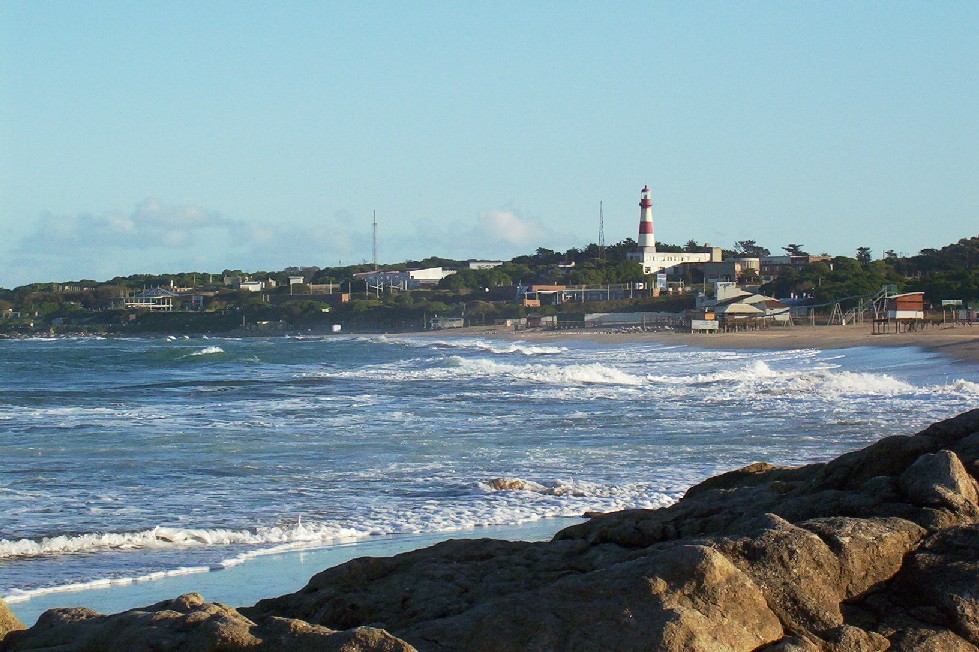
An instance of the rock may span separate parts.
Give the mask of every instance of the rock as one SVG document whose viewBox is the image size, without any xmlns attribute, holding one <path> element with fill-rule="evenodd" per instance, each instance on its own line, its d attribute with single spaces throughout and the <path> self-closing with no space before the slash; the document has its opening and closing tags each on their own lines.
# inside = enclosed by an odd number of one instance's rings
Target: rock
<svg viewBox="0 0 979 652">
<path fill-rule="evenodd" d="M 948 630 L 915 629 L 903 631 L 892 638 L 889 652 L 979 652 L 978 648 Z"/>
<path fill-rule="evenodd" d="M 56 609 L 45 612 L 33 628 L 9 634 L 0 641 L 0 650 L 7 651 L 56 649 L 60 652 L 128 652 L 134 650 L 170 650 L 235 652 L 240 651 L 260 652 L 277 650 L 355 652 L 368 651 L 409 652 L 415 649 L 380 629 L 364 628 L 341 632 L 290 619 L 270 618 L 258 625 L 231 608 L 217 603 L 207 603 L 199 594 L 187 594 L 176 599 L 106 617 L 88 609 Z"/>
<path fill-rule="evenodd" d="M 340 573 L 320 574 L 299 594 L 260 603 L 247 614 L 280 613 L 337 628 L 377 618 L 426 650 L 503 650 L 526 649 L 638 650 L 657 649 L 751 650 L 782 636 L 782 628 L 757 585 L 718 551 L 702 546 L 676 546 L 631 559 L 624 555 L 589 555 L 570 566 L 566 562 L 585 549 L 569 542 L 557 545 L 482 541 L 475 548 L 462 542 L 447 542 L 427 551 L 431 554 L 407 553 L 386 561 L 382 569 L 372 561 Z M 715 624 L 735 609 L 740 615 L 737 626 L 718 629 Z M 367 601 L 362 597 L 365 590 L 380 599 Z M 464 555 L 469 555 L 469 566 L 461 564 Z"/>
<path fill-rule="evenodd" d="M 925 529 L 909 521 L 896 518 L 857 519 L 841 517 L 804 521 L 800 526 L 818 535 L 832 551 L 839 563 L 840 576 L 838 582 L 841 600 L 849 600 L 878 586 L 896 575 L 902 567 L 906 554 L 917 546 L 927 533 Z"/>
<path fill-rule="evenodd" d="M 506 490 L 532 491 L 538 493 L 545 492 L 548 490 L 542 485 L 536 483 L 520 479 L 508 478 L 493 478 L 484 483 L 488 488 L 495 491 Z"/>
<path fill-rule="evenodd" d="M 0 641 L 10 632 L 25 629 L 25 625 L 17 619 L 3 600 L 0 600 Z"/>
<path fill-rule="evenodd" d="M 898 483 L 903 494 L 914 504 L 933 507 L 944 507 L 954 510 L 968 510 L 975 513 L 977 498 L 977 485 L 954 452 L 942 450 L 936 453 L 922 455 L 899 476 Z"/>
<path fill-rule="evenodd" d="M 946 529 L 929 538 L 909 557 L 895 582 L 894 590 L 899 603 L 908 608 L 917 610 L 918 617 L 926 622 L 946 625 L 975 646 L 979 646 L 979 524 Z"/>
</svg>

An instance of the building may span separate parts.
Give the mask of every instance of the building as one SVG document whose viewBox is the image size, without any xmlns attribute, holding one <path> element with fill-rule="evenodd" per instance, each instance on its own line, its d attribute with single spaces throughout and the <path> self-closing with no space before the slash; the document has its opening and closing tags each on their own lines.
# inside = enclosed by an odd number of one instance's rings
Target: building
<svg viewBox="0 0 979 652">
<path fill-rule="evenodd" d="M 765 283 L 779 277 L 789 271 L 802 271 L 809 267 L 812 263 L 819 262 L 827 262 L 832 270 L 831 258 L 827 256 L 793 256 L 786 255 L 782 256 L 766 256 L 761 258 L 758 270 L 759 275 Z"/>
<path fill-rule="evenodd" d="M 436 316 L 430 319 L 430 328 L 434 330 L 450 329 L 455 328 L 463 328 L 465 325 L 465 319 L 461 317 L 440 317 L 436 315 Z"/>
<path fill-rule="evenodd" d="M 644 274 L 655 274 L 665 271 L 670 271 L 684 264 L 695 263 L 720 262 L 722 258 L 721 248 L 710 248 L 710 252 L 657 252 L 654 233 L 651 192 L 647 185 L 641 191 L 638 252 L 628 254 L 628 259 L 638 262 L 642 265 Z"/>
<path fill-rule="evenodd" d="M 726 330 L 741 330 L 747 328 L 757 328 L 773 324 L 782 325 L 790 324 L 791 318 L 790 306 L 772 297 L 743 290 L 737 287 L 734 282 L 714 282 L 714 297 L 697 296 L 696 310 L 690 313 L 691 321 L 717 320 L 720 328 Z"/>
<path fill-rule="evenodd" d="M 401 270 L 381 270 L 354 274 L 355 278 L 366 282 L 369 288 L 379 290 L 395 288 L 405 290 L 437 286 L 442 279 L 456 273 L 455 270 L 445 270 L 441 267 L 434 267 L 422 269 L 405 271 Z"/>
<path fill-rule="evenodd" d="M 175 306 L 179 304 L 181 300 L 180 295 L 173 291 L 162 287 L 145 289 L 137 293 L 132 293 L 123 298 L 118 303 L 121 308 L 147 310 L 157 312 L 169 312 L 174 310 Z"/>
<path fill-rule="evenodd" d="M 411 270 L 408 272 L 409 280 L 409 287 L 432 286 L 437 286 L 440 281 L 448 276 L 456 273 L 455 270 L 445 270 L 441 267 L 428 268 L 416 270 Z"/>
<path fill-rule="evenodd" d="M 264 288 L 264 283 L 261 281 L 255 281 L 249 280 L 247 281 L 240 281 L 238 285 L 238 289 L 242 291 L 253 292 L 261 292 Z"/>
<path fill-rule="evenodd" d="M 468 269 L 478 270 L 482 270 L 491 269 L 503 265 L 505 261 L 468 261 Z"/>
</svg>

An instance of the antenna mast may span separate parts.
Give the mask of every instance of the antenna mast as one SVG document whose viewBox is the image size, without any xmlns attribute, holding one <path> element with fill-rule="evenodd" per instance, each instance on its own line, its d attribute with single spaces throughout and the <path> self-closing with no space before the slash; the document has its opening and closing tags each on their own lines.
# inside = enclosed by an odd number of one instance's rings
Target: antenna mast
<svg viewBox="0 0 979 652">
<path fill-rule="evenodd" d="M 373 266 L 375 272 L 378 268 L 377 245 L 377 230 L 376 209 L 373 212 Z"/>
<path fill-rule="evenodd" d="M 604 262 L 605 254 L 604 219 L 603 212 L 603 202 L 600 200 L 600 208 L 599 231 L 598 241 L 599 251 L 599 260 L 602 264 Z"/>
</svg>

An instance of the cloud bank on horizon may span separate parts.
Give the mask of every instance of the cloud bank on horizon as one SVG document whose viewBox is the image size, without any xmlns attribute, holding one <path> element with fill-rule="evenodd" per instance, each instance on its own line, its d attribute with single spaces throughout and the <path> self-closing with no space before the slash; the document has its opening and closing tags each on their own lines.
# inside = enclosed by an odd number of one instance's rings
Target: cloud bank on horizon
<svg viewBox="0 0 979 652">
<path fill-rule="evenodd" d="M 229 218 L 219 211 L 188 204 L 172 204 L 153 197 L 139 202 L 131 212 L 109 211 L 96 215 L 86 213 L 71 215 L 42 214 L 28 234 L 14 244 L 0 266 L 0 287 L 13 287 L 34 282 L 53 282 L 85 279 L 100 280 L 135 274 L 195 271 L 214 272 L 231 269 L 275 271 L 290 266 L 314 265 L 321 267 L 366 262 L 372 248 L 372 234 L 366 229 L 352 228 L 352 215 L 342 210 L 330 220 L 306 224 L 287 222 L 258 222 Z M 511 209 L 482 210 L 474 223 L 404 225 L 395 217 L 381 220 L 379 251 L 396 242 L 403 257 L 422 258 L 453 250 L 473 251 L 471 258 L 500 257 L 506 258 L 533 251 L 544 242 L 565 242 L 567 238 L 546 228 L 540 220 L 522 216 Z M 224 261 L 215 265 L 215 251 L 224 251 L 217 259 Z M 381 262 L 395 262 L 388 256 L 379 255 Z M 145 265 L 148 255 L 154 262 L 151 269 Z"/>
</svg>

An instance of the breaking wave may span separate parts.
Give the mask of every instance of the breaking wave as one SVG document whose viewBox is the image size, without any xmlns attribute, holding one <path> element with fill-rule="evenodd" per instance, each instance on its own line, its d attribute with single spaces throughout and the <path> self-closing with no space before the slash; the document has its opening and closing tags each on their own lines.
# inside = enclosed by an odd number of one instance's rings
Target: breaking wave
<svg viewBox="0 0 979 652">
<path fill-rule="evenodd" d="M 190 529 L 166 527 L 157 527 L 144 531 L 124 533 L 94 533 L 71 536 L 65 535 L 39 539 L 0 540 L 0 559 L 41 556 L 55 554 L 98 552 L 112 550 L 126 550 L 180 548 L 212 546 L 331 542 L 369 534 L 352 529 L 318 524 L 304 526 L 301 522 L 291 527 L 262 527 L 251 530 L 213 529 Z"/>
<path fill-rule="evenodd" d="M 217 346 L 209 346 L 187 355 L 192 356 L 200 356 L 217 354 L 226 353 L 221 347 Z"/>
<path fill-rule="evenodd" d="M 477 350 L 499 355 L 521 354 L 526 356 L 547 355 L 559 355 L 567 352 L 567 347 L 535 345 L 524 342 L 508 342 L 485 340 L 460 339 L 447 341 L 439 340 L 431 343 L 431 346 L 442 348 L 453 348 Z"/>
<path fill-rule="evenodd" d="M 685 376 L 647 375 L 646 380 L 655 385 L 697 386 L 726 385 L 743 388 L 759 393 L 796 395 L 847 396 L 887 396 L 916 395 L 924 393 L 959 394 L 979 394 L 979 384 L 962 379 L 947 385 L 917 386 L 884 373 L 871 373 L 839 370 L 838 365 L 825 365 L 799 370 L 782 371 L 774 369 L 764 361 L 756 360 L 739 369 L 726 370 L 707 374 L 696 374 Z"/>
</svg>

